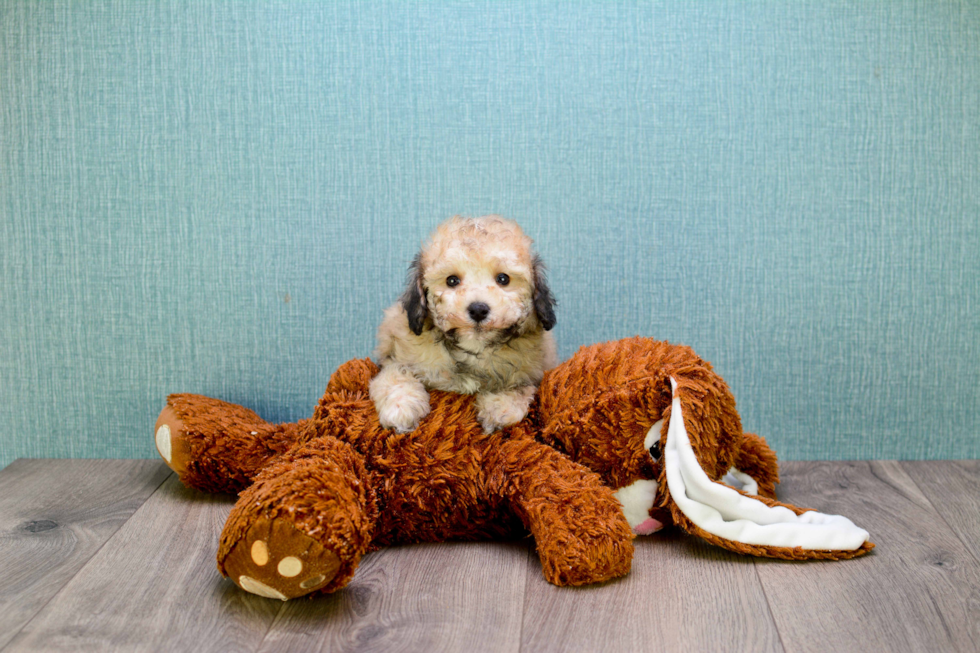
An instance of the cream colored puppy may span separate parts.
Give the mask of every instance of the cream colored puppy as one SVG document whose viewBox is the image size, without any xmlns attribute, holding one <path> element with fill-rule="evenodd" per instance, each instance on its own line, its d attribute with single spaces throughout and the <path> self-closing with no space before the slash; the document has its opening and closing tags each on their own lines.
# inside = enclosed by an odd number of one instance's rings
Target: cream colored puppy
<svg viewBox="0 0 980 653">
<path fill-rule="evenodd" d="M 382 426 L 402 432 L 412 431 L 430 411 L 428 388 L 474 395 L 480 424 L 487 433 L 519 422 L 526 414 L 544 371 L 556 364 L 556 347 L 550 331 L 555 324 L 554 301 L 546 284 L 542 264 L 532 249 L 532 241 L 515 222 L 492 215 L 478 218 L 454 217 L 437 228 L 411 265 L 408 287 L 399 301 L 387 309 L 378 333 L 377 360 L 382 369 L 369 386 Z"/>
</svg>

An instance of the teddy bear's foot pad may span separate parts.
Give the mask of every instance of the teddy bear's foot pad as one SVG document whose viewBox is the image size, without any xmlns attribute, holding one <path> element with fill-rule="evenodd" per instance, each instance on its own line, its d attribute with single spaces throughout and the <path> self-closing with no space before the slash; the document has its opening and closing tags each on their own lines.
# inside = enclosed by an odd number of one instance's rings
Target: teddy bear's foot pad
<svg viewBox="0 0 980 653">
<path fill-rule="evenodd" d="M 335 577 L 341 562 L 335 553 L 293 526 L 280 520 L 260 518 L 248 531 L 243 539 L 236 544 L 224 562 L 224 572 L 243 590 L 264 597 L 285 600 L 307 594 L 325 586 Z"/>
<path fill-rule="evenodd" d="M 191 457 L 191 450 L 189 441 L 185 434 L 183 422 L 176 412 L 171 406 L 167 405 L 161 412 L 155 426 L 155 443 L 159 454 L 171 469 L 179 474 L 185 473 L 187 467 L 187 463 Z"/>
</svg>

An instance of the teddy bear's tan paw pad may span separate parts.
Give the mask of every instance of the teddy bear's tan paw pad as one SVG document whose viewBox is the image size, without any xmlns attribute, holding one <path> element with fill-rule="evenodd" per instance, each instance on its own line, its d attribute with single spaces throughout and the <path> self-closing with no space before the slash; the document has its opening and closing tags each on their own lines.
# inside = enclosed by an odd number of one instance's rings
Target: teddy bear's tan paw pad
<svg viewBox="0 0 980 653">
<path fill-rule="evenodd" d="M 285 600 L 306 594 L 323 587 L 333 579 L 340 566 L 340 560 L 336 554 L 293 526 L 280 520 L 259 519 L 247 532 L 245 538 L 236 545 L 225 562 L 225 570 L 229 577 L 244 590 L 263 597 Z"/>
<path fill-rule="evenodd" d="M 274 589 L 246 575 L 241 575 L 238 579 L 237 584 L 243 589 L 253 594 L 267 598 L 277 599 L 285 601 L 289 598 Z"/>
<path fill-rule="evenodd" d="M 161 412 L 156 423 L 154 440 L 159 454 L 170 468 L 179 474 L 187 470 L 187 463 L 191 456 L 190 444 L 184 430 L 184 424 L 173 408 L 168 404 Z"/>
</svg>

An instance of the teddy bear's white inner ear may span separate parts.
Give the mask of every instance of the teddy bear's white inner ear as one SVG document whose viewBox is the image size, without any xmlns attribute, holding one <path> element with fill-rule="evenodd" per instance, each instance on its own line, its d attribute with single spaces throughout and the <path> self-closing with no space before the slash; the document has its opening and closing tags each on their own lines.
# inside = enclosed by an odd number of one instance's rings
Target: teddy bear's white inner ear
<svg viewBox="0 0 980 653">
<path fill-rule="evenodd" d="M 682 410 L 675 379 L 671 378 L 673 397 L 666 447 L 664 454 L 668 487 L 675 503 L 690 521 L 705 531 L 732 541 L 753 545 L 783 547 L 799 547 L 809 550 L 856 550 L 868 539 L 869 534 L 844 517 L 811 511 L 798 515 L 787 508 L 779 506 L 769 506 L 758 500 L 743 495 L 731 488 L 711 480 L 701 467 L 692 448 L 683 420 Z"/>
</svg>

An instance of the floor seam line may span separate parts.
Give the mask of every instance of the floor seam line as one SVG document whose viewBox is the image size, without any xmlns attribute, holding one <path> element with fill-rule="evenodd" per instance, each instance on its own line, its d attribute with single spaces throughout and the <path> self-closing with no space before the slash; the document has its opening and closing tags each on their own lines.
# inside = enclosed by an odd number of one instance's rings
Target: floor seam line
<svg viewBox="0 0 980 653">
<path fill-rule="evenodd" d="M 258 653 L 264 649 L 269 636 L 276 625 L 281 619 L 291 600 L 286 601 L 282 601 L 282 604 L 277 611 L 276 614 L 270 622 L 259 644 L 254 650 Z"/>
<path fill-rule="evenodd" d="M 523 652 L 523 636 L 528 605 L 529 579 L 531 571 L 532 546 L 528 543 L 526 547 L 526 554 L 524 569 L 524 589 L 522 598 L 521 615 L 519 631 L 518 646 L 518 653 Z"/>
<path fill-rule="evenodd" d="M 20 634 L 59 596 L 63 593 L 65 589 L 77 576 L 105 547 L 136 514 L 161 488 L 174 474 L 172 470 L 131 514 L 119 526 L 85 561 L 71 577 L 67 579 L 55 593 L 51 595 L 33 615 L 18 628 L 14 636 L 0 649 L 0 653 L 7 650 Z"/>
<path fill-rule="evenodd" d="M 781 649 L 784 653 L 788 651 L 782 636 L 781 630 L 773 612 L 770 599 L 764 582 L 759 571 L 759 561 L 753 558 L 753 567 L 765 600 L 768 614 L 777 634 L 777 638 Z"/>
<path fill-rule="evenodd" d="M 916 462 L 914 461 L 896 461 L 900 467 L 919 490 L 928 503 L 933 512 L 940 518 L 950 531 L 963 546 L 972 559 L 980 566 L 980 558 L 974 553 L 971 545 L 962 538 L 955 528 L 954 529 L 945 516 L 937 509 L 935 504 L 928 494 L 924 491 L 922 487 L 915 478 L 904 465 L 905 462 Z"/>
</svg>

